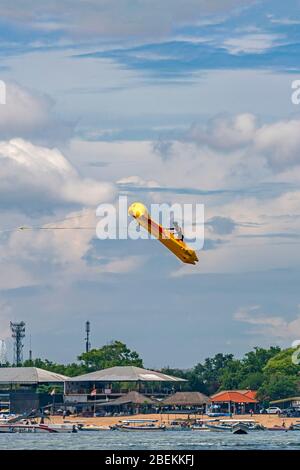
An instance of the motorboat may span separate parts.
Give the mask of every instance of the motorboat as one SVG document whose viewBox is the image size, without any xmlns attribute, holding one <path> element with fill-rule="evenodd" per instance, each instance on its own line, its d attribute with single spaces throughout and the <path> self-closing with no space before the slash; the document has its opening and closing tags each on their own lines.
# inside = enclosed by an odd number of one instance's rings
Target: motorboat
<svg viewBox="0 0 300 470">
<path fill-rule="evenodd" d="M 195 431 L 207 432 L 211 430 L 209 426 L 206 424 L 219 423 L 219 420 L 217 419 L 212 419 L 210 420 L 196 420 L 196 421 L 191 427 L 192 430 Z"/>
<path fill-rule="evenodd" d="M 246 424 L 241 423 L 237 423 L 232 426 L 231 432 L 234 434 L 248 434 L 249 430 L 249 429 Z"/>
<path fill-rule="evenodd" d="M 191 427 L 187 420 L 173 420 L 166 426 L 166 430 L 169 431 L 187 431 L 191 430 Z"/>
<path fill-rule="evenodd" d="M 0 433 L 42 433 L 57 432 L 53 430 L 44 425 L 34 424 L 29 424 L 15 423 L 13 424 L 0 424 Z"/>
<path fill-rule="evenodd" d="M 92 424 L 77 424 L 77 427 L 79 431 L 97 432 L 98 431 L 108 431 L 112 429 L 108 426 L 99 426 Z"/>
<path fill-rule="evenodd" d="M 206 425 L 210 431 L 221 432 L 231 432 L 237 434 L 245 434 L 251 431 L 255 431 L 264 430 L 264 427 L 258 423 L 254 420 L 250 419 L 240 419 L 242 420 L 234 419 L 229 419 L 227 420 L 221 420 L 216 423 L 211 423 L 207 422 Z"/>
<path fill-rule="evenodd" d="M 0 424 L 0 433 L 46 433 L 44 432 L 51 433 L 73 433 L 77 432 L 77 428 L 75 425 L 59 424 L 53 424 L 51 423 L 47 424 L 23 422 L 19 422 L 13 423 Z"/>
<path fill-rule="evenodd" d="M 45 424 L 41 424 L 38 426 L 42 426 L 47 428 L 51 431 L 49 432 L 62 433 L 76 433 L 78 430 L 78 426 L 77 428 L 76 424 L 70 424 L 64 423 L 60 424 L 49 423 Z"/>
<path fill-rule="evenodd" d="M 161 424 L 158 424 L 158 420 L 152 419 L 127 419 L 129 420 L 124 420 L 120 421 L 117 425 L 111 426 L 111 429 L 115 429 L 121 431 L 164 431 L 166 430 L 166 426 Z"/>
</svg>

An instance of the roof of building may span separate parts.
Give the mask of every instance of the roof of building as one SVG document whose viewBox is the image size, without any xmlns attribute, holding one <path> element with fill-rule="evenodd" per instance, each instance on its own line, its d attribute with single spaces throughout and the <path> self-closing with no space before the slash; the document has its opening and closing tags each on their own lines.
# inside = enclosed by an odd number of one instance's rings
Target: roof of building
<svg viewBox="0 0 300 470">
<path fill-rule="evenodd" d="M 193 392 L 177 392 L 163 400 L 161 405 L 188 406 L 197 406 L 205 404 L 210 402 L 211 401 L 209 397 L 204 394 L 200 392 L 195 391 Z"/>
<path fill-rule="evenodd" d="M 0 370 L 0 384 L 27 384 L 50 383 L 56 383 L 63 382 L 69 378 L 63 375 L 48 371 L 39 368 L 33 367 L 2 367 Z"/>
<path fill-rule="evenodd" d="M 137 367 L 133 366 L 117 366 L 115 367 L 109 368 L 93 372 L 75 377 L 70 378 L 69 381 L 76 382 L 126 382 L 134 381 L 135 382 L 139 381 L 150 382 L 181 382 L 186 380 L 179 378 L 175 377 L 158 372 Z"/>
<path fill-rule="evenodd" d="M 250 392 L 255 393 L 254 391 L 246 390 L 230 390 L 226 391 L 222 391 L 215 394 L 210 397 L 212 402 L 224 402 L 245 403 L 257 403 L 257 400 L 251 396 Z"/>
<path fill-rule="evenodd" d="M 296 397 L 290 397 L 282 399 L 275 400 L 271 401 L 270 402 L 271 405 L 276 404 L 282 403 L 295 402 L 293 401 L 298 402 L 300 402 L 300 397 L 298 396 L 294 396 Z"/>
<path fill-rule="evenodd" d="M 156 403 L 155 401 L 136 391 L 130 391 L 129 393 L 114 400 L 111 400 L 107 402 L 103 403 L 103 406 L 116 406 L 128 404 L 140 405 L 145 404 L 152 404 Z"/>
<path fill-rule="evenodd" d="M 245 393 L 242 393 L 246 396 L 252 398 L 256 400 L 257 395 L 257 391 L 251 390 L 246 390 Z M 239 392 L 241 392 L 240 390 Z"/>
</svg>

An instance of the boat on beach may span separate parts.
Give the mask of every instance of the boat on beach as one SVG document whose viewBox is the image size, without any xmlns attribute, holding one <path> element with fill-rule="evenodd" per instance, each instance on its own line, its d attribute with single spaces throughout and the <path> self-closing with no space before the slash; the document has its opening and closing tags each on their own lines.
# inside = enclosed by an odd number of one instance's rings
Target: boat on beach
<svg viewBox="0 0 300 470">
<path fill-rule="evenodd" d="M 163 431 L 167 430 L 165 425 L 160 425 L 158 424 L 158 420 L 152 419 L 130 419 L 128 420 L 123 420 L 119 423 L 113 426 L 111 426 L 111 429 L 121 431 L 157 431 Z"/>
<path fill-rule="evenodd" d="M 0 427 L 0 433 L 42 433 L 57 432 L 45 426 L 36 424 L 25 424 L 18 423 L 14 424 L 1 424 Z"/>
<path fill-rule="evenodd" d="M 29 422 L 19 421 L 21 422 L 0 424 L 0 433 L 60 433 L 76 433 L 78 429 L 77 429 L 76 425 L 64 424 L 55 424 L 51 423 L 47 424 L 41 423 Z"/>
<path fill-rule="evenodd" d="M 265 428 L 254 420 L 250 419 L 247 420 L 243 419 L 240 420 L 236 419 L 229 419 L 227 420 L 221 420 L 218 422 L 212 423 L 208 422 L 204 425 L 211 431 L 220 432 L 231 432 L 235 434 L 247 434 L 248 432 L 265 430 L 263 429 Z"/>
<path fill-rule="evenodd" d="M 90 432 L 105 431 L 109 431 L 112 429 L 108 426 L 99 426 L 91 424 L 84 424 L 80 423 L 82 424 L 77 424 L 77 427 L 78 431 L 86 431 Z"/>
<path fill-rule="evenodd" d="M 243 435 L 248 434 L 249 430 L 249 429 L 246 424 L 241 423 L 237 423 L 232 426 L 231 432 L 234 434 Z"/>
<path fill-rule="evenodd" d="M 167 426 L 166 424 L 166 430 L 169 431 L 187 431 L 191 430 L 191 428 L 190 423 L 186 420 L 182 420 L 178 419 L 180 420 L 175 420 L 171 421 Z"/>
</svg>

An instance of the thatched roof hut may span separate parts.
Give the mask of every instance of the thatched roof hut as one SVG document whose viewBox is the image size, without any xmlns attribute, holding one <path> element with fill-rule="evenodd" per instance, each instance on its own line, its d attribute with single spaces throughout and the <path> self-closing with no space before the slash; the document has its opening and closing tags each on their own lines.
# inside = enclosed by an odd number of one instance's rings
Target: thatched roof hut
<svg viewBox="0 0 300 470">
<path fill-rule="evenodd" d="M 192 407 L 190 406 L 197 407 L 202 406 L 207 404 L 211 401 L 209 397 L 204 394 L 200 392 L 194 391 L 196 392 L 178 392 L 168 397 L 160 403 L 163 406 L 187 406 Z"/>
<path fill-rule="evenodd" d="M 120 407 L 124 405 L 131 405 L 139 407 L 139 406 L 146 405 L 157 405 L 157 402 L 146 396 L 136 391 L 130 391 L 130 392 L 123 396 L 119 397 L 119 398 L 107 401 L 106 402 L 99 405 L 99 406 L 104 407 Z"/>
</svg>

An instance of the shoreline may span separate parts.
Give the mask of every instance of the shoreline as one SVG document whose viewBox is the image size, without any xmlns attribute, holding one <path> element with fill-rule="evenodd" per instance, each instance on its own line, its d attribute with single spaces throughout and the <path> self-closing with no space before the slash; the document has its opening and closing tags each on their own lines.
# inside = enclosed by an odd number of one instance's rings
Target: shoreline
<svg viewBox="0 0 300 470">
<path fill-rule="evenodd" d="M 155 419 L 160 424 L 168 425 L 171 421 L 179 419 L 193 419 L 202 420 L 219 419 L 223 420 L 232 419 L 253 419 L 258 423 L 263 425 L 264 427 L 269 428 L 276 426 L 280 426 L 284 423 L 287 428 L 292 424 L 300 422 L 300 418 L 287 418 L 276 415 L 267 415 L 255 414 L 251 417 L 249 414 L 243 415 L 234 415 L 230 418 L 226 417 L 213 418 L 206 415 L 184 414 L 179 414 L 175 412 L 174 413 L 162 414 L 142 414 L 118 416 L 96 417 L 83 417 L 71 415 L 64 420 L 62 416 L 55 415 L 50 417 L 50 422 L 55 424 L 68 423 L 73 423 L 78 422 L 90 425 L 94 425 L 106 427 L 114 425 L 123 420 L 130 419 Z"/>
</svg>

